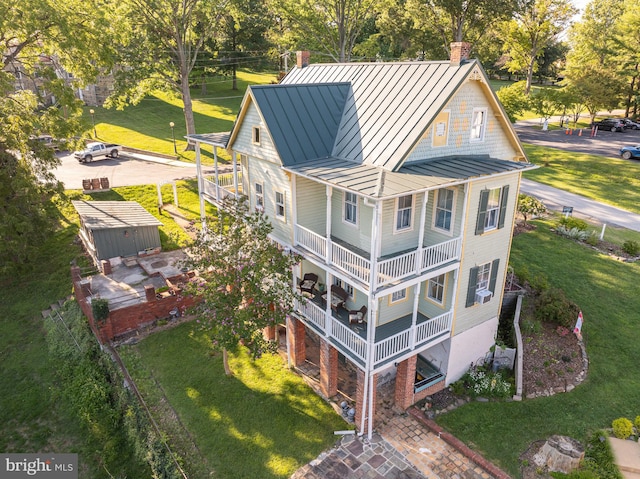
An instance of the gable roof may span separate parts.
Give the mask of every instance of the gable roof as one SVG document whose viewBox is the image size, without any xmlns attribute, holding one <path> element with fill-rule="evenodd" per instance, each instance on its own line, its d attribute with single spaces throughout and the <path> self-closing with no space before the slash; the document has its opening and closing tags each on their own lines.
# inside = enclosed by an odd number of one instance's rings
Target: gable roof
<svg viewBox="0 0 640 479">
<path fill-rule="evenodd" d="M 133 201 L 71 201 L 74 207 L 78 213 L 84 226 L 91 230 L 99 230 L 117 228 L 152 226 L 163 226 L 161 222 L 138 203 Z"/>
<path fill-rule="evenodd" d="M 416 62 L 325 64 L 316 64 L 294 69 L 281 81 L 283 85 L 337 82 L 348 82 L 351 86 L 333 149 L 330 156 L 381 167 L 387 170 L 395 171 L 401 167 L 407 155 L 419 141 L 438 113 L 442 110 L 465 80 L 470 77 L 478 79 L 484 78 L 486 87 L 484 91 L 500 116 L 503 111 L 489 87 L 486 77 L 479 63 L 474 60 L 455 65 L 448 62 Z M 517 150 L 523 150 L 510 124 L 502 118 L 503 125 L 507 131 L 511 131 L 510 140 Z"/>
<path fill-rule="evenodd" d="M 308 160 L 327 156 L 331 153 L 343 112 L 346 98 L 350 88 L 350 83 L 314 84 L 300 85 L 271 85 L 251 86 L 249 89 L 251 97 L 257 106 L 270 134 L 282 162 L 286 166 Z"/>
</svg>

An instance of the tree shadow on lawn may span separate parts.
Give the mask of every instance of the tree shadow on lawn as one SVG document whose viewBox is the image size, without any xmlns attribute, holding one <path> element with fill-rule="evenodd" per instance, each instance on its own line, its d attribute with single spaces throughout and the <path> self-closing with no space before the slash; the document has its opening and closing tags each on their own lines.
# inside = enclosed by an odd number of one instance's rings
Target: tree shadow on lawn
<svg viewBox="0 0 640 479">
<path fill-rule="evenodd" d="M 346 428 L 346 423 L 294 373 L 288 370 L 278 355 L 267 355 L 253 363 L 244 350 L 230 356 L 230 363 L 235 376 L 228 377 L 224 374 L 221 355 L 213 353 L 200 338 L 183 336 L 193 327 L 188 325 L 150 337 L 141 344 L 145 350 L 159 335 L 176 334 L 184 337 L 153 346 L 154 363 L 153 370 L 169 400 L 218 478 L 287 478 L 300 467 L 312 460 L 335 441 L 332 431 Z"/>
</svg>

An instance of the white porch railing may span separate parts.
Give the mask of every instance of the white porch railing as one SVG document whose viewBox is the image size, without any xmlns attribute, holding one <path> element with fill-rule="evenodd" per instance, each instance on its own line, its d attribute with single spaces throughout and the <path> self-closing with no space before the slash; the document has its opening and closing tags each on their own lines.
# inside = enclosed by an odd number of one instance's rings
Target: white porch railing
<svg viewBox="0 0 640 479">
<path fill-rule="evenodd" d="M 233 188 L 234 184 L 233 173 L 222 173 L 218 175 L 218 186 L 225 188 L 229 187 Z M 238 170 L 238 185 L 242 185 L 242 172 Z M 215 176 L 210 176 L 204 180 L 209 181 L 215 184 Z"/>
<path fill-rule="evenodd" d="M 376 342 L 374 348 L 374 366 L 396 356 L 409 352 L 417 345 L 423 346 L 426 342 L 451 330 L 452 310 L 420 324 L 413 328 L 409 328 L 394 335 Z M 351 357 L 366 362 L 368 355 L 368 349 L 366 340 L 346 325 L 333 316 L 327 316 L 326 311 L 311 301 L 296 301 L 296 310 L 310 323 L 317 326 L 326 335 L 326 321 L 330 320 L 328 335 L 348 351 Z"/>
<path fill-rule="evenodd" d="M 449 311 L 441 315 L 433 318 L 416 326 L 416 344 L 422 343 L 434 337 L 451 330 L 452 319 L 453 315 L 452 311 Z"/>
<path fill-rule="evenodd" d="M 365 283 L 368 283 L 370 279 L 371 264 L 369 259 L 364 258 L 358 255 L 338 244 L 332 242 L 332 254 L 331 261 L 335 266 L 349 274 L 360 279 Z"/>
<path fill-rule="evenodd" d="M 365 362 L 367 355 L 367 344 L 365 340 L 341 322 L 332 317 L 331 320 L 331 335 L 337 342 L 341 344 L 356 357 Z"/>
<path fill-rule="evenodd" d="M 233 185 L 230 187 L 216 186 L 215 182 L 210 180 L 204 179 L 202 183 L 203 185 L 203 192 L 210 197 L 214 199 L 218 198 L 221 202 L 226 197 L 234 196 Z M 217 189 L 218 194 L 215 193 Z"/>
<path fill-rule="evenodd" d="M 381 261 L 378 264 L 378 270 L 377 281 L 380 286 L 408 276 L 416 272 L 416 265 L 417 251 L 413 251 L 408 253 Z"/>
<path fill-rule="evenodd" d="M 459 237 L 454 239 L 428 247 L 422 249 L 421 271 L 433 268 L 444 264 L 460 257 L 461 243 L 461 237 Z"/>
<path fill-rule="evenodd" d="M 295 239 L 296 243 L 301 245 L 315 254 L 324 258 L 326 257 L 327 248 L 326 246 L 327 242 L 324 237 L 310 230 L 299 225 L 296 225 L 295 232 Z"/>
</svg>

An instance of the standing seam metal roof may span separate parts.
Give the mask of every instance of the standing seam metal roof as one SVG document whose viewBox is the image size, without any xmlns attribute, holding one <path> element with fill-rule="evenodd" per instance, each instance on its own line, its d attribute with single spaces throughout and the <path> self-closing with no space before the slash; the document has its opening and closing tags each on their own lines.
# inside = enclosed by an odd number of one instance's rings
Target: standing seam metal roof
<svg viewBox="0 0 640 479">
<path fill-rule="evenodd" d="M 137 202 L 129 201 L 71 201 L 74 207 L 78 213 L 82 221 L 83 225 L 91 230 L 97 230 L 130 227 L 155 226 L 162 226 L 163 224 Z"/>
<path fill-rule="evenodd" d="M 421 137 L 437 113 L 441 110 L 470 72 L 479 65 L 476 61 L 469 61 L 453 67 L 449 62 L 358 63 L 337 65 L 333 64 L 316 64 L 292 70 L 282 81 L 282 85 L 340 82 L 350 82 L 351 88 L 332 152 L 330 156 L 382 167 L 393 171 L 400 168 L 406 156 Z"/>
<path fill-rule="evenodd" d="M 285 167 L 286 170 L 297 175 L 332 185 L 340 189 L 355 192 L 361 195 L 376 198 L 386 198 L 414 193 L 421 190 L 435 189 L 467 182 L 471 180 L 498 174 L 537 168 L 534 164 L 495 159 L 488 156 L 452 156 L 425 161 L 404 166 L 394 173 L 379 167 L 331 157 L 308 162 L 290 167 Z"/>
</svg>

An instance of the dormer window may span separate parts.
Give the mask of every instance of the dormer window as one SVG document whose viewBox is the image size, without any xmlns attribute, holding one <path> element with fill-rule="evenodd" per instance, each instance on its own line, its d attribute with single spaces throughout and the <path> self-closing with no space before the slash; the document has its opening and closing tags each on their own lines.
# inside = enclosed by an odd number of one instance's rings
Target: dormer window
<svg viewBox="0 0 640 479">
<path fill-rule="evenodd" d="M 254 126 L 252 129 L 252 143 L 256 145 L 260 145 L 260 127 L 258 126 Z"/>
</svg>

